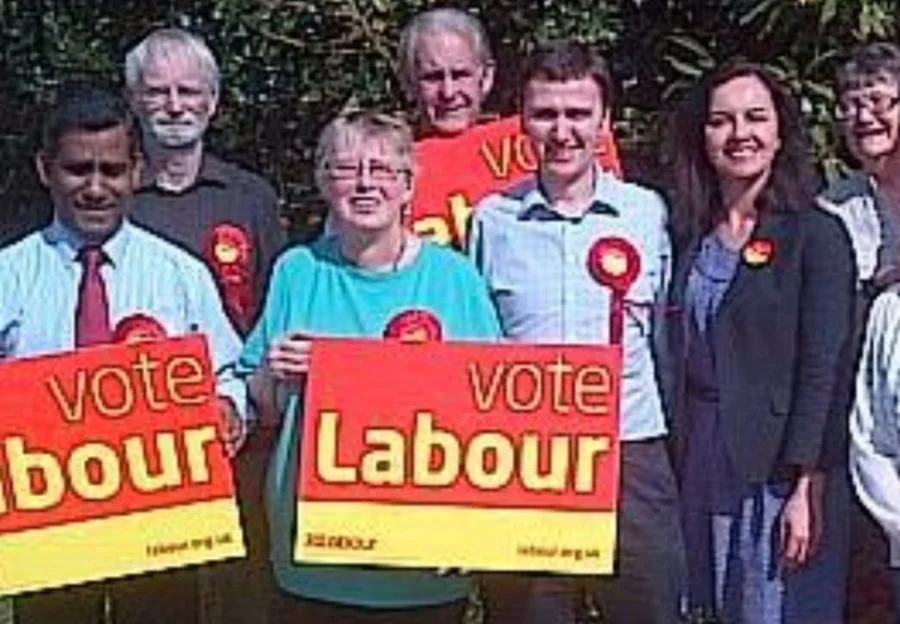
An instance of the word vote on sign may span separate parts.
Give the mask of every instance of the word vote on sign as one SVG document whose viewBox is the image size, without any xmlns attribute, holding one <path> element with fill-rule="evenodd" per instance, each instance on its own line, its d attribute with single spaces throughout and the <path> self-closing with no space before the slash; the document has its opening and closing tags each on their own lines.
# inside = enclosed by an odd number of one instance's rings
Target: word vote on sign
<svg viewBox="0 0 900 624">
<path fill-rule="evenodd" d="M 475 126 L 461 135 L 449 138 L 439 137 L 425 139 L 416 144 L 416 162 L 420 172 L 417 178 L 412 207 L 412 227 L 415 232 L 438 243 L 463 247 L 467 239 L 467 227 L 474 205 L 486 195 L 512 186 L 537 170 L 538 162 L 534 147 L 522 132 L 520 117 L 510 117 Z M 596 153 L 598 166 L 617 175 L 621 175 L 618 153 L 613 136 L 605 131 L 597 138 Z"/>
<path fill-rule="evenodd" d="M 221 448 L 219 417 L 205 338 L 191 337 L 96 347 L 70 353 L 9 361 L 0 367 L 0 594 L 10 594 L 244 555 L 230 465 Z"/>
</svg>

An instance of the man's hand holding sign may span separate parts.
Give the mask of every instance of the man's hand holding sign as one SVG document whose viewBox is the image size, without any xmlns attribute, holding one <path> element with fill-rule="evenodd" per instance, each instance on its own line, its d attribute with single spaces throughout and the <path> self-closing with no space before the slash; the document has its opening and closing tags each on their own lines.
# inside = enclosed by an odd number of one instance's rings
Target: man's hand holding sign
<svg viewBox="0 0 900 624">
<path fill-rule="evenodd" d="M 53 200 L 54 220 L 0 251 L 0 397 L 0 594 L 16 594 L 16 620 L 21 624 L 86 624 L 104 620 L 111 607 L 117 621 L 156 624 L 190 621 L 195 615 L 191 570 L 156 572 L 245 554 L 228 459 L 221 442 L 233 453 L 242 442 L 245 387 L 232 373 L 241 344 L 226 316 L 211 275 L 201 262 L 173 245 L 131 224 L 126 217 L 128 201 L 140 178 L 140 134 L 122 98 L 89 85 L 63 90 L 44 122 L 36 172 Z M 141 574 L 142 578 L 103 583 L 86 582 Z"/>
<path fill-rule="evenodd" d="M 243 542 L 234 496 L 230 466 L 219 441 L 222 427 L 205 341 L 197 336 L 170 340 L 140 340 L 129 345 L 108 345 L 57 355 L 13 361 L 0 366 L 0 387 L 10 389 L 0 395 L 0 509 L 0 593 L 13 593 L 244 555 Z"/>
</svg>

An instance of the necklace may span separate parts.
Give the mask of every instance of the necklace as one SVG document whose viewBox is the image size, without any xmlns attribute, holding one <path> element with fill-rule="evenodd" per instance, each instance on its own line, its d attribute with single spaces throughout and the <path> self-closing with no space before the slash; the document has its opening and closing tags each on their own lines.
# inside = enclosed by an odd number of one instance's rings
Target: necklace
<svg viewBox="0 0 900 624">
<path fill-rule="evenodd" d="M 397 251 L 392 260 L 388 263 L 380 265 L 376 267 L 368 267 L 367 270 L 377 272 L 388 272 L 395 273 L 399 270 L 408 250 L 408 240 L 405 232 L 401 232 L 401 236 Z M 357 267 L 364 268 L 357 260 L 352 260 L 341 248 L 340 242 L 337 242 L 337 253 L 347 262 Z"/>
</svg>

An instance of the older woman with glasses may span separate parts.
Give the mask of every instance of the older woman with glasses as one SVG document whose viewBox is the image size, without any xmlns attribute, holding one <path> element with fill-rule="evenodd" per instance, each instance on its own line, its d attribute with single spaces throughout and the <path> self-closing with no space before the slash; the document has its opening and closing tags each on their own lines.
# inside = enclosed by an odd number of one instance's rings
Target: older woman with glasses
<svg viewBox="0 0 900 624">
<path fill-rule="evenodd" d="M 415 174 L 411 130 L 401 121 L 382 114 L 364 111 L 342 114 L 322 132 L 316 155 L 317 183 L 330 209 L 332 230 L 311 245 L 291 248 L 276 261 L 263 314 L 247 342 L 240 363 L 259 409 L 280 411 L 283 422 L 279 443 L 270 465 L 268 496 L 273 565 L 281 593 L 271 613 L 272 622 L 349 622 L 434 623 L 459 621 L 471 583 L 465 576 L 441 576 L 431 570 L 396 570 L 296 564 L 292 559 L 297 457 L 300 445 L 302 394 L 309 363 L 310 336 L 381 337 L 392 319 L 406 310 L 426 310 L 440 325 L 442 337 L 460 340 L 495 340 L 500 331 L 483 282 L 462 255 L 414 237 L 401 223 L 401 214 L 411 197 Z"/>
<path fill-rule="evenodd" d="M 850 234 L 857 260 L 861 290 L 869 292 L 892 280 L 900 260 L 900 105 L 900 47 L 886 41 L 866 45 L 854 51 L 837 73 L 838 104 L 835 113 L 846 147 L 861 166 L 861 170 L 834 182 L 824 194 L 822 203 L 844 220 Z"/>
<path fill-rule="evenodd" d="M 856 407 L 851 412 L 847 398 L 836 431 L 845 434 L 847 413 L 851 413 L 851 469 L 858 499 L 886 531 L 891 543 L 890 567 L 894 569 L 895 594 L 900 597 L 900 543 L 894 518 L 900 509 L 894 495 L 900 481 L 896 467 L 896 421 L 889 399 L 896 391 L 896 368 L 889 348 L 898 318 L 897 291 L 895 287 L 876 304 L 872 304 L 877 295 L 900 277 L 900 135 L 900 49 L 893 43 L 875 42 L 856 49 L 839 69 L 836 83 L 838 99 L 835 115 L 847 148 L 862 168 L 832 183 L 820 202 L 843 220 L 852 240 L 858 273 L 855 347 L 863 343 L 863 331 L 869 317 L 870 328 L 862 353 L 856 390 Z M 861 519 L 861 509 L 848 503 L 830 513 L 831 524 L 842 527 L 844 543 L 849 541 L 851 514 Z M 860 543 L 878 540 L 867 522 L 853 521 L 853 540 Z M 850 544 L 844 544 L 841 551 L 846 559 Z"/>
</svg>

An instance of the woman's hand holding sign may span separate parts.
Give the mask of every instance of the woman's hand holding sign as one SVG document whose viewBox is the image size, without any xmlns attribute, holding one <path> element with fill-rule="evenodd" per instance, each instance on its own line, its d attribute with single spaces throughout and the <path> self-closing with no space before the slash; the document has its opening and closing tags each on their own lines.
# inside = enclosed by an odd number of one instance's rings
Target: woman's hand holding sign
<svg viewBox="0 0 900 624">
<path fill-rule="evenodd" d="M 305 379 L 309 367 L 311 343 L 308 335 L 298 332 L 292 332 L 283 335 L 272 342 L 265 360 L 265 367 L 274 379 L 282 383 L 291 384 L 296 390 Z"/>
<path fill-rule="evenodd" d="M 289 332 L 279 337 L 271 343 L 261 366 L 256 371 L 249 380 L 248 386 L 251 398 L 261 420 L 274 423 L 279 421 L 286 402 L 284 399 L 285 391 L 294 392 L 298 391 L 305 381 L 309 367 L 311 347 L 310 336 L 299 332 Z"/>
</svg>

